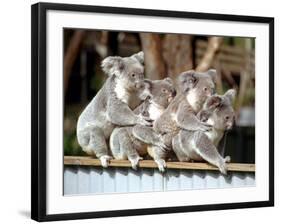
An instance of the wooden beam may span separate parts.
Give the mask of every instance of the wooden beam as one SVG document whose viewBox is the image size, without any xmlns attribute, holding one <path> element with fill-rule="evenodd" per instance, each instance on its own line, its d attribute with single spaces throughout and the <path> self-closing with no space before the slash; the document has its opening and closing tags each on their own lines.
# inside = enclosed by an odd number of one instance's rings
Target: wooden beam
<svg viewBox="0 0 281 224">
<path fill-rule="evenodd" d="M 169 169 L 174 169 L 197 170 L 217 170 L 219 169 L 207 163 L 197 162 L 166 162 L 168 170 Z M 100 160 L 91 157 L 85 156 L 64 156 L 64 165 L 69 165 L 92 166 L 101 166 Z M 249 172 L 255 172 L 255 164 L 235 163 L 227 163 L 228 171 Z M 110 167 L 131 167 L 130 161 L 126 160 L 111 160 L 109 164 Z M 141 168 L 157 168 L 157 164 L 152 160 L 142 160 L 144 161 L 140 161 L 139 166 Z"/>
</svg>

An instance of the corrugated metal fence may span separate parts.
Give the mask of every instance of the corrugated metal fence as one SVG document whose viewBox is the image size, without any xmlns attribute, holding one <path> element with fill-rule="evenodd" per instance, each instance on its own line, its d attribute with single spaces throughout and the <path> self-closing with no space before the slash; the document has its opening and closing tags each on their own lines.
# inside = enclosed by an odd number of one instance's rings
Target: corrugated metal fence
<svg viewBox="0 0 281 224">
<path fill-rule="evenodd" d="M 242 187 L 247 186 L 255 186 L 255 176 L 254 172 L 244 172 L 232 171 L 226 176 L 221 175 L 218 171 L 204 170 L 191 170 L 169 169 L 164 173 L 160 173 L 156 168 L 142 168 L 137 171 L 130 168 L 124 167 L 119 168 L 113 167 L 104 168 L 100 167 L 80 166 L 66 165 L 64 171 L 64 195 L 83 194 L 120 193 L 133 192 L 163 191 L 178 190 L 200 189 L 217 188 Z"/>
</svg>

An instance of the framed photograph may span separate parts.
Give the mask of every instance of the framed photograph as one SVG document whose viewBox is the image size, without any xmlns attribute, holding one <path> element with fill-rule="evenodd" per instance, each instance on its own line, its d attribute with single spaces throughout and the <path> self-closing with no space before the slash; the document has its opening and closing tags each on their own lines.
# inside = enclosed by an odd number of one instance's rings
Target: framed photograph
<svg viewBox="0 0 281 224">
<path fill-rule="evenodd" d="M 274 206 L 274 18 L 187 12 L 46 3 L 32 5 L 32 202 L 31 215 L 33 220 L 44 221 L 138 215 L 199 211 Z"/>
</svg>

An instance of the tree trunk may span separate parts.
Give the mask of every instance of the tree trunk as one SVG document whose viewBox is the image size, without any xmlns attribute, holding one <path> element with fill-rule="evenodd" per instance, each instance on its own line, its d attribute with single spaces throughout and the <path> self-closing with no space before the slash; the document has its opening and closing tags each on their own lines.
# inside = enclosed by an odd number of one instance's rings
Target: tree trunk
<svg viewBox="0 0 281 224">
<path fill-rule="evenodd" d="M 143 51 L 144 51 L 145 57 L 145 69 L 146 77 L 153 80 L 160 79 L 162 79 L 167 76 L 164 61 L 161 52 L 162 52 L 161 39 L 159 35 L 158 34 L 148 33 L 140 33 L 140 37 Z"/>
<path fill-rule="evenodd" d="M 81 45 L 82 42 L 85 35 L 85 31 L 76 30 L 74 34 L 70 41 L 69 45 L 66 51 L 64 59 L 64 93 L 66 93 L 68 85 L 69 78 L 71 73 L 71 70 L 79 52 Z"/>
<path fill-rule="evenodd" d="M 208 45 L 205 53 L 201 61 L 198 66 L 197 65 L 196 71 L 203 72 L 207 71 L 211 66 L 214 59 L 223 41 L 223 38 L 221 37 L 210 37 L 208 41 Z"/>
<path fill-rule="evenodd" d="M 188 70 L 192 69 L 193 65 L 192 50 L 192 37 L 193 36 L 189 35 L 188 35 L 166 34 L 163 41 L 163 55 L 167 68 L 167 72 L 170 77 L 174 79 L 182 72 Z"/>
</svg>

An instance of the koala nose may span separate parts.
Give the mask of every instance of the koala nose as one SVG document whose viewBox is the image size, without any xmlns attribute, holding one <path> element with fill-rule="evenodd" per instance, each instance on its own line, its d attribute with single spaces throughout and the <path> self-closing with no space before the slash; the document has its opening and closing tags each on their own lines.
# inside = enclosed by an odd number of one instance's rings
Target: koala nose
<svg viewBox="0 0 281 224">
<path fill-rule="evenodd" d="M 172 97 L 175 97 L 176 95 L 176 90 L 173 90 L 171 94 Z"/>
<path fill-rule="evenodd" d="M 228 130 L 232 129 L 233 125 L 234 122 L 228 122 L 226 125 L 226 129 Z"/>
<path fill-rule="evenodd" d="M 135 88 L 140 89 L 144 87 L 144 82 L 142 81 L 137 81 L 135 84 Z"/>
<path fill-rule="evenodd" d="M 205 87 L 204 86 L 203 90 L 206 96 L 208 97 L 212 96 L 212 92 L 209 88 Z"/>
</svg>

